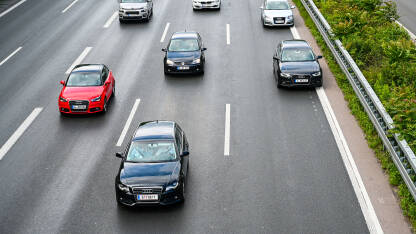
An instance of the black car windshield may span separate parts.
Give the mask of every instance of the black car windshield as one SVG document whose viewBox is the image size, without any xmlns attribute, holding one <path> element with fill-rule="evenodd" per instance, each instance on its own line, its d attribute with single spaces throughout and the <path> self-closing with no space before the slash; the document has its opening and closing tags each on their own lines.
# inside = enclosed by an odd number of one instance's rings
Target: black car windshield
<svg viewBox="0 0 416 234">
<path fill-rule="evenodd" d="M 129 151 L 127 155 L 126 161 L 133 162 L 155 162 L 168 161 L 172 161 L 176 159 L 176 152 L 174 143 L 170 141 L 161 141 L 157 142 L 153 141 L 149 142 L 147 141 L 133 141 L 130 146 Z"/>
<path fill-rule="evenodd" d="M 311 49 L 307 48 L 287 48 L 283 50 L 282 55 L 282 62 L 290 62 L 309 61 L 314 61 L 315 59 L 315 57 Z"/>
<path fill-rule="evenodd" d="M 144 3 L 148 0 L 121 0 L 121 3 Z"/>
<path fill-rule="evenodd" d="M 186 39 L 182 38 L 180 39 L 175 39 L 171 40 L 168 50 L 172 52 L 180 52 L 195 51 L 199 50 L 199 47 L 197 39 L 189 38 Z"/>
<path fill-rule="evenodd" d="M 72 87 L 76 87 L 95 86 L 100 86 L 102 85 L 101 78 L 101 74 L 97 72 L 73 72 L 69 77 L 67 81 L 66 86 Z"/>
<path fill-rule="evenodd" d="M 289 10 L 290 8 L 287 2 L 283 1 L 268 1 L 266 5 L 266 10 Z"/>
</svg>

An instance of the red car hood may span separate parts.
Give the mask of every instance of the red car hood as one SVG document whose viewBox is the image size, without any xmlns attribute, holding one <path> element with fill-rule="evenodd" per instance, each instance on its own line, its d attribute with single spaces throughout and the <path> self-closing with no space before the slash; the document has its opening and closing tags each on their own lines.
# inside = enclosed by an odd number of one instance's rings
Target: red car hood
<svg viewBox="0 0 416 234">
<path fill-rule="evenodd" d="M 89 100 L 98 96 L 102 94 L 103 90 L 103 86 L 91 86 L 87 87 L 64 87 L 61 93 L 61 96 L 69 100 Z"/>
</svg>

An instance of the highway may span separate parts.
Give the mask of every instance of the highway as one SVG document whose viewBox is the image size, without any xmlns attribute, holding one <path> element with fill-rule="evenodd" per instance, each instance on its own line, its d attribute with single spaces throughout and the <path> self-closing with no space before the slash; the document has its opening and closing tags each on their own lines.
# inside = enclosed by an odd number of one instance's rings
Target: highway
<svg viewBox="0 0 416 234">
<path fill-rule="evenodd" d="M 396 0 L 393 2 L 396 2 L 398 11 L 400 17 L 398 21 L 404 25 L 407 29 L 413 33 L 416 33 L 416 23 L 415 19 L 416 15 L 416 5 L 413 1 L 401 0 Z"/>
<path fill-rule="evenodd" d="M 34 119 L 0 161 L 0 233 L 284 233 L 368 233 L 368 228 L 315 89 L 277 89 L 272 72 L 272 57 L 274 48 L 280 40 L 293 38 L 290 28 L 264 29 L 260 21 L 260 0 L 224 1 L 220 11 L 193 12 L 190 0 L 154 0 L 154 18 L 148 23 L 131 23 L 120 25 L 117 18 L 112 22 L 111 17 L 118 9 L 118 1 L 28 0 L 23 4 L 0 18 L 0 62 L 8 58 L 0 67 L 0 146 L 4 146 L 29 115 Z M 116 207 L 114 181 L 120 162 L 113 153 L 123 150 L 139 121 L 162 119 L 177 121 L 187 134 L 190 145 L 190 169 L 187 188 L 187 199 L 184 204 L 171 207 L 127 209 Z M 112 69 L 116 80 L 116 96 L 112 101 L 106 114 L 76 117 L 60 117 L 57 106 L 57 98 L 68 69 L 87 47 L 92 47 L 81 62 L 86 63 L 104 63 Z M 164 76 L 163 71 L 162 52 L 171 34 L 181 30 L 199 31 L 207 48 L 205 74 L 201 76 Z M 121 148 L 116 146 L 133 106 L 139 98 L 139 104 Z M 230 109 L 230 128 L 229 155 L 223 154 L 228 140 L 224 136 L 227 103 Z"/>
</svg>

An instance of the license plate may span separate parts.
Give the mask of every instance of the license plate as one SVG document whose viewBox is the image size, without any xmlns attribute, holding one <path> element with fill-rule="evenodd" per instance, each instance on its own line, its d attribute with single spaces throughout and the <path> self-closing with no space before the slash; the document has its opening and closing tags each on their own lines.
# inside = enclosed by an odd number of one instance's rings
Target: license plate
<svg viewBox="0 0 416 234">
<path fill-rule="evenodd" d="M 180 66 L 182 67 L 177 67 L 178 70 L 189 70 L 189 67 L 185 66 Z"/>
<path fill-rule="evenodd" d="M 142 201 L 151 201 L 158 200 L 158 194 L 140 194 L 138 195 L 137 196 L 137 200 Z"/>
<path fill-rule="evenodd" d="M 283 24 L 284 22 L 284 20 L 276 20 L 275 23 L 279 24 Z"/>
<path fill-rule="evenodd" d="M 86 109 L 86 105 L 72 105 L 72 109 L 78 110 L 81 109 Z"/>
<path fill-rule="evenodd" d="M 307 79 L 295 79 L 295 83 L 306 83 L 310 80 Z"/>
</svg>

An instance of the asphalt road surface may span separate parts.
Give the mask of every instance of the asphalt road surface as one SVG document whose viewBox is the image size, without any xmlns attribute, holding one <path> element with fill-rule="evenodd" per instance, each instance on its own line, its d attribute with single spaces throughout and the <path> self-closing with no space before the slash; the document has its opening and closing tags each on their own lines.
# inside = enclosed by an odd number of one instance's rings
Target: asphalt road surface
<svg viewBox="0 0 416 234">
<path fill-rule="evenodd" d="M 272 51 L 280 40 L 293 39 L 289 28 L 264 29 L 260 21 L 260 0 L 231 1 L 224 0 L 220 11 L 193 12 L 190 0 L 155 0 L 154 18 L 148 23 L 132 23 L 120 25 L 117 18 L 106 28 L 102 27 L 118 9 L 117 1 L 88 0 L 76 2 L 63 13 L 72 1 L 66 0 L 29 0 L 0 19 L 0 62 L 11 55 L 0 67 L 0 146 L 4 146 L 29 115 L 35 118 L 0 161 L 0 233 L 162 233 L 367 233 L 368 229 L 321 105 L 315 91 L 306 89 L 299 90 L 277 89 L 272 72 Z M 118 208 L 115 199 L 114 180 L 120 161 L 113 154 L 126 146 L 115 147 L 136 99 L 141 100 L 127 134 L 128 138 L 140 121 L 162 119 L 178 121 L 187 134 L 190 145 L 190 169 L 187 188 L 187 200 L 184 204 L 171 207 L 130 209 Z M 66 78 L 65 72 L 86 47 L 92 47 L 82 63 L 105 63 L 113 70 L 116 80 L 116 98 L 112 100 L 108 114 L 78 117 L 61 117 L 57 108 L 57 99 L 61 86 L 58 82 Z M 199 31 L 207 48 L 205 75 L 164 77 L 161 49 L 174 31 Z M 224 156 L 226 104 L 230 104 L 230 156 Z M 167 23 L 170 23 L 165 40 L 161 42 Z M 37 116 L 30 113 L 38 107 L 43 109 Z"/>
<path fill-rule="evenodd" d="M 393 1 L 397 3 L 397 7 L 400 18 L 399 20 L 405 27 L 411 31 L 411 32 L 416 33 L 416 2 L 412 0 L 395 0 Z"/>
</svg>

